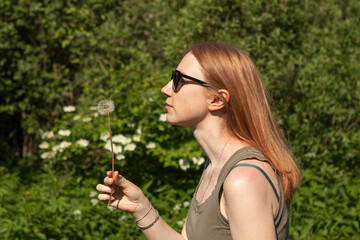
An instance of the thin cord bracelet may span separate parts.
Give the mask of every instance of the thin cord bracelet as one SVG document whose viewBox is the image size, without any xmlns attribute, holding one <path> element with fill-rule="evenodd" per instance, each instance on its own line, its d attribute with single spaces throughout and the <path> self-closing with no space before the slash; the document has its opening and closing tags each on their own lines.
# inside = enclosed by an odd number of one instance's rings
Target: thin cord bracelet
<svg viewBox="0 0 360 240">
<path fill-rule="evenodd" d="M 158 221 L 160 216 L 158 211 L 155 209 L 156 213 L 157 213 L 156 217 L 153 222 L 152 222 L 149 224 L 145 226 L 140 226 L 137 222 L 137 226 L 142 230 L 145 230 L 150 228 L 151 227 Z"/>
<path fill-rule="evenodd" d="M 150 204 L 150 207 L 147 211 L 144 216 L 139 219 L 138 219 L 134 221 L 138 222 L 142 220 L 148 215 L 152 208 L 152 204 Z"/>
</svg>

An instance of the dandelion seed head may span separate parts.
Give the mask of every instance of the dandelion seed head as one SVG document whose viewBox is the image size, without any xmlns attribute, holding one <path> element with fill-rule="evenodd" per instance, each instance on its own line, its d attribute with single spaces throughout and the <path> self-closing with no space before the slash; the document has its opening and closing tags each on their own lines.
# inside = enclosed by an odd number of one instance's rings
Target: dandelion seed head
<svg viewBox="0 0 360 240">
<path fill-rule="evenodd" d="M 110 100 L 103 100 L 99 102 L 98 101 L 97 107 L 97 111 L 102 115 L 108 115 L 108 114 L 113 112 L 114 110 L 114 102 Z"/>
</svg>

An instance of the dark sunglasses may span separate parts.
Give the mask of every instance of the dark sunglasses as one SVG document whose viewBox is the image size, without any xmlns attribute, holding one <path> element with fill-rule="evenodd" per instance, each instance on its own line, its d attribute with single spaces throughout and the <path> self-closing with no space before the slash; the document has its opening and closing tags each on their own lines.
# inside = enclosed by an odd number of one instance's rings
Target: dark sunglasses
<svg viewBox="0 0 360 240">
<path fill-rule="evenodd" d="M 171 80 L 173 80 L 173 90 L 176 92 L 178 92 L 182 86 L 183 86 L 185 82 L 181 79 L 185 78 L 196 82 L 202 85 L 203 86 L 216 88 L 207 83 L 198 79 L 192 77 L 184 74 L 177 70 L 173 70 L 175 71 L 172 71 L 172 75 Z"/>
</svg>

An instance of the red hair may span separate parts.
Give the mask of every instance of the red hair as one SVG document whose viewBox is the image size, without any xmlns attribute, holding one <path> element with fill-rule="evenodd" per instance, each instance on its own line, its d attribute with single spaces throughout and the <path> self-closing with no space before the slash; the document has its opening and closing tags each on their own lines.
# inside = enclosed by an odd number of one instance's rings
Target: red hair
<svg viewBox="0 0 360 240">
<path fill-rule="evenodd" d="M 208 42 L 195 45 L 190 48 L 191 53 L 195 56 L 202 68 L 202 71 L 208 83 L 218 88 L 228 90 L 231 98 L 225 107 L 225 118 L 226 126 L 230 133 L 242 140 L 259 149 L 268 159 L 279 175 L 282 183 L 285 200 L 289 205 L 301 178 L 301 174 L 293 156 L 280 132 L 273 115 L 268 101 L 268 97 L 259 72 L 250 57 L 235 46 L 229 45 L 222 43 Z M 210 89 L 215 93 L 216 90 Z"/>
</svg>

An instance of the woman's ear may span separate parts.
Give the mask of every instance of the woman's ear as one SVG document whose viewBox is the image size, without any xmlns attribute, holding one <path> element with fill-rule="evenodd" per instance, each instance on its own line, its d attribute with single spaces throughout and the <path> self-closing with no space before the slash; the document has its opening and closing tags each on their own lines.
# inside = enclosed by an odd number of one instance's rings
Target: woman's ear
<svg viewBox="0 0 360 240">
<path fill-rule="evenodd" d="M 223 109 L 229 101 L 230 100 L 230 96 L 229 92 L 225 89 L 221 89 L 219 90 L 218 91 L 219 96 L 215 96 L 210 99 L 209 106 L 209 110 L 211 111 L 215 111 Z"/>
</svg>

